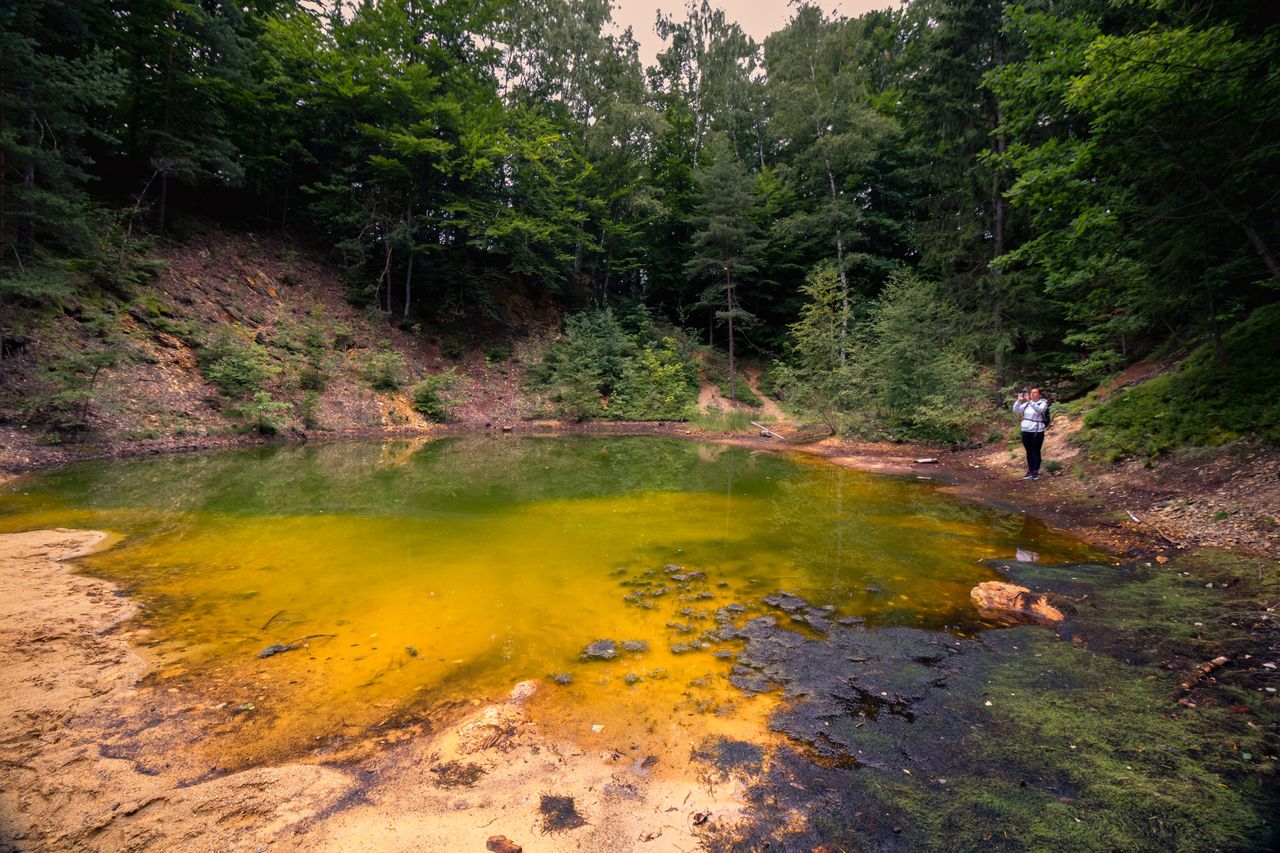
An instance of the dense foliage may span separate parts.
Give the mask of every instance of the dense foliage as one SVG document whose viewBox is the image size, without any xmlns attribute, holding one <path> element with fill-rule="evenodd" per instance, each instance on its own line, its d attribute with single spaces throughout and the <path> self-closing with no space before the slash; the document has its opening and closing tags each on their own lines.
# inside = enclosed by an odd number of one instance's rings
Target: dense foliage
<svg viewBox="0 0 1280 853">
<path fill-rule="evenodd" d="M 581 311 L 566 318 L 564 335 L 550 345 L 541 362 L 533 366 L 528 377 L 531 390 L 546 395 L 552 414 L 574 420 L 596 417 L 636 420 L 684 419 L 692 414 L 697 394 L 696 378 L 673 338 L 652 335 L 645 322 L 647 315 L 641 312 L 639 328 L 626 329 L 610 308 Z"/>
<path fill-rule="evenodd" d="M 187 213 L 292 231 L 330 247 L 346 271 L 352 299 L 407 324 L 495 322 L 507 287 L 564 305 L 637 303 L 731 353 L 742 344 L 767 357 L 784 351 L 790 401 L 844 427 L 873 421 L 899 434 L 955 435 L 964 429 L 973 398 L 995 399 L 1021 378 L 1081 389 L 1151 352 L 1177 352 L 1207 341 L 1220 368 L 1232 364 L 1231 331 L 1278 297 L 1280 221 L 1273 176 L 1280 173 L 1280 29 L 1274 4 L 1230 0 L 917 0 L 850 20 L 801 4 L 785 27 L 758 45 L 706 0 L 657 23 L 666 48 L 644 69 L 632 34 L 612 28 L 609 0 L 404 0 L 324 5 L 287 0 L 28 0 L 0 8 L 0 359 L 23 344 L 13 307 L 65 305 L 87 287 L 126 288 L 139 238 L 181 232 Z M 588 312 L 551 357 L 546 378 L 566 412 L 584 417 L 629 410 L 674 413 L 686 404 L 667 345 L 609 331 L 606 313 Z M 211 352 L 206 364 L 229 394 L 247 396 L 254 386 L 253 357 Z M 402 383 L 396 364 L 370 362 L 367 381 L 386 389 Z M 588 363 L 574 347 L 589 339 L 600 360 Z"/>
</svg>

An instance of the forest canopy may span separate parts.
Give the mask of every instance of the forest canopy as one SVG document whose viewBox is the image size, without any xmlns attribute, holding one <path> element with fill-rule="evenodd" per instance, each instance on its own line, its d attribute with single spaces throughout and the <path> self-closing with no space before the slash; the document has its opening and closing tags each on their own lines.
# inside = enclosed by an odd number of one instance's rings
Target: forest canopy
<svg viewBox="0 0 1280 853">
<path fill-rule="evenodd" d="M 1274 4 L 1237 0 L 921 0 L 847 19 L 801 3 L 785 27 L 758 44 L 707 0 L 656 22 L 665 48 L 644 68 L 632 32 L 613 33 L 609 0 L 408 0 L 325 4 L 275 0 L 26 0 L 0 8 L 1 305 L 57 305 L 85 287 L 128 287 L 125 257 L 140 235 L 180 235 L 184 214 L 291 233 L 329 249 L 344 271 L 351 299 L 408 324 L 491 318 L 505 288 L 522 288 L 569 309 L 643 307 L 667 325 L 783 365 L 781 391 L 822 413 L 870 412 L 910 433 L 952 434 L 963 427 L 964 389 L 992 398 L 1025 375 L 1081 390 L 1142 357 L 1206 344 L 1226 361 L 1228 332 L 1277 299 L 1280 282 L 1280 29 Z"/>
</svg>

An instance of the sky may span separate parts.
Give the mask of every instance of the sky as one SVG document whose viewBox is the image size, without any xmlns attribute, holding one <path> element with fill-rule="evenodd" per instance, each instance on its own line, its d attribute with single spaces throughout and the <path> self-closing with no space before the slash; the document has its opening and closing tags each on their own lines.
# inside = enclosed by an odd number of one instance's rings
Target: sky
<svg viewBox="0 0 1280 853">
<path fill-rule="evenodd" d="M 682 20 L 686 0 L 614 0 L 613 18 L 621 30 L 630 25 L 640 46 L 640 58 L 646 67 L 655 63 L 656 56 L 663 45 L 654 32 L 654 24 L 658 10 Z M 766 36 L 784 27 L 793 14 L 787 0 L 712 0 L 712 5 L 723 9 L 728 20 L 735 21 L 758 43 L 762 43 Z M 873 9 L 896 7 L 899 0 L 810 0 L 829 14 L 836 13 L 851 18 Z"/>
</svg>

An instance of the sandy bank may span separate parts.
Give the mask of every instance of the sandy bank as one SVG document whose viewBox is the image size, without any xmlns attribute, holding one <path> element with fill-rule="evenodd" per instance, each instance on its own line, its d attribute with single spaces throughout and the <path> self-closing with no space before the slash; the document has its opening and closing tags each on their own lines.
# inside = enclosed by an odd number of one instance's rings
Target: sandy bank
<svg viewBox="0 0 1280 853">
<path fill-rule="evenodd" d="M 527 850 L 689 850 L 699 847 L 698 833 L 739 819 L 738 781 L 688 766 L 675 749 L 655 762 L 621 744 L 585 745 L 547 738 L 528 720 L 523 704 L 539 687 L 522 682 L 504 702 L 482 707 L 448 727 L 377 750 L 361 761 L 339 765 L 291 763 L 224 774 L 200 763 L 200 720 L 210 709 L 191 707 L 189 697 L 147 685 L 147 662 L 134 647 L 146 632 L 130 625 L 138 607 L 107 583 L 73 574 L 65 562 L 103 545 L 106 534 L 58 529 L 0 536 L 0 850 L 484 850 L 489 835 L 505 835 Z M 572 810 L 548 817 L 542 795 L 573 797 Z"/>
</svg>

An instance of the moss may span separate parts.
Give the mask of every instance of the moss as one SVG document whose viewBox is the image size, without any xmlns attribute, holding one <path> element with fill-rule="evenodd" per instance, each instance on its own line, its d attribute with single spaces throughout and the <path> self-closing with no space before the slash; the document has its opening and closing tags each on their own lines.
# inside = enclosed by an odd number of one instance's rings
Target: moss
<svg viewBox="0 0 1280 853">
<path fill-rule="evenodd" d="M 1264 652 L 1275 635 L 1256 604 L 1280 596 L 1274 564 L 1218 552 L 1196 552 L 1159 566 L 993 564 L 1016 581 L 1072 600 L 1077 614 L 1058 632 L 1035 626 L 985 632 L 978 641 L 951 641 L 940 659 L 920 654 L 927 645 L 924 633 L 846 635 L 833 628 L 826 639 L 807 642 L 760 636 L 738 660 L 750 662 L 756 641 L 787 649 L 788 666 L 776 674 L 796 698 L 775 715 L 774 726 L 805 744 L 803 753 L 779 752 L 769 761 L 777 770 L 753 791 L 751 812 L 758 824 L 724 845 L 753 850 L 766 841 L 797 849 L 826 844 L 849 849 L 998 850 L 1273 850 L 1275 834 L 1278 713 L 1245 655 Z M 1195 667 L 1221 653 L 1232 659 L 1179 704 L 1179 686 Z M 835 680 L 795 681 L 814 662 Z M 799 808 L 810 817 L 806 829 L 786 828 Z M 812 740 L 795 723 L 814 720 Z M 840 698 L 848 686 L 862 701 Z M 831 647 L 859 652 L 832 656 Z M 841 755 L 858 762 L 850 770 Z"/>
<path fill-rule="evenodd" d="M 1184 445 L 1217 446 L 1252 432 L 1280 442 L 1280 398 L 1259 390 L 1280 387 L 1280 303 L 1257 309 L 1248 320 L 1231 329 L 1224 337 L 1225 362 L 1210 343 L 1198 348 L 1178 369 L 1122 393 L 1086 415 L 1081 439 L 1103 458 L 1114 459 L 1133 454 L 1154 456 Z"/>
</svg>

